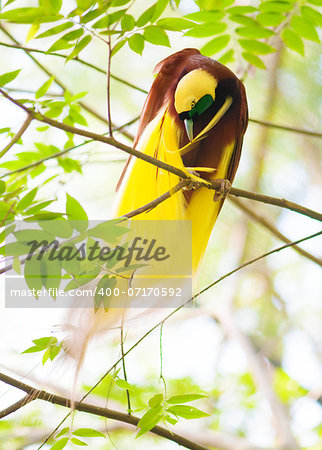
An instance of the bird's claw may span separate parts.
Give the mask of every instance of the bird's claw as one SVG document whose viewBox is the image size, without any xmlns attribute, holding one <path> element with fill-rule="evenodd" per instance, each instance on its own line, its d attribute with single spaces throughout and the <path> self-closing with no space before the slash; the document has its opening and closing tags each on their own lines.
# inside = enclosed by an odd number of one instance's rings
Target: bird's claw
<svg viewBox="0 0 322 450">
<path fill-rule="evenodd" d="M 213 201 L 216 202 L 226 197 L 230 190 L 231 186 L 231 184 L 229 180 L 225 179 L 216 179 L 216 184 L 220 184 L 219 185 L 218 189 L 216 186 L 215 192 L 213 197 Z"/>
<path fill-rule="evenodd" d="M 185 171 L 189 178 L 187 180 L 187 184 L 184 188 L 184 190 L 194 190 L 200 188 L 203 182 L 205 181 L 201 178 L 199 173 L 193 170 L 189 169 L 190 170 L 183 170 Z"/>
</svg>

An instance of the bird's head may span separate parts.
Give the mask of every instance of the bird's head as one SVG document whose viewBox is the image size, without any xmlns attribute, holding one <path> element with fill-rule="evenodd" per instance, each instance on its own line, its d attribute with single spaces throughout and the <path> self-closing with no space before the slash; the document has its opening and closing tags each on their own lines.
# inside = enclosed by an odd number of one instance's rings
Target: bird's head
<svg viewBox="0 0 322 450">
<path fill-rule="evenodd" d="M 208 72 L 202 69 L 196 69 L 191 71 L 181 78 L 177 86 L 175 93 L 175 109 L 178 114 L 180 119 L 184 122 L 188 138 L 191 142 L 193 138 L 193 122 L 207 110 L 212 106 L 215 100 L 215 92 L 217 85 L 217 80 Z"/>
</svg>

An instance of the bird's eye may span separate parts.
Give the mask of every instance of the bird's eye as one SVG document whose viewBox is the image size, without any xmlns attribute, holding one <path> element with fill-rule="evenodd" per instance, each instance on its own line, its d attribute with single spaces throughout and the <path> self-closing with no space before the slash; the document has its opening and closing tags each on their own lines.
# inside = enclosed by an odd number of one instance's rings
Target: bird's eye
<svg viewBox="0 0 322 450">
<path fill-rule="evenodd" d="M 194 108 L 196 104 L 195 100 L 194 99 L 191 103 L 191 109 L 193 109 Z"/>
</svg>

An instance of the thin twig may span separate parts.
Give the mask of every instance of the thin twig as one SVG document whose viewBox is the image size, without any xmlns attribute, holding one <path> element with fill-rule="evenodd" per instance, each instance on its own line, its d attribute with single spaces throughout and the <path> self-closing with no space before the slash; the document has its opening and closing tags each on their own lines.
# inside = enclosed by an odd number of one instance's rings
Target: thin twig
<svg viewBox="0 0 322 450">
<path fill-rule="evenodd" d="M 266 127 L 274 128 L 282 131 L 286 131 L 291 132 L 307 135 L 313 137 L 322 138 L 322 133 L 317 132 L 315 131 L 307 130 L 302 128 L 292 127 L 289 126 L 276 124 L 269 121 L 255 119 L 251 118 L 253 119 L 249 119 L 250 122 Z"/>
<path fill-rule="evenodd" d="M 190 179 L 188 174 L 182 170 L 170 165 L 151 156 L 117 141 L 113 138 L 108 137 L 59 122 L 42 114 L 35 112 L 10 96 L 1 88 L 0 93 L 10 101 L 31 115 L 37 120 L 41 122 L 46 123 L 58 129 L 82 136 L 111 145 L 127 153 L 174 174 L 183 179 Z M 231 187 L 229 193 L 231 195 L 242 197 L 289 209 L 317 220 L 322 221 L 322 214 L 290 201 L 243 190 L 237 188 Z M 209 181 L 200 179 L 199 187 L 203 186 L 216 191 L 221 188 L 221 183 L 215 180 Z"/>
<path fill-rule="evenodd" d="M 197 293 L 183 304 L 175 309 L 159 322 L 151 328 L 124 353 L 124 358 L 131 352 L 147 337 L 155 330 L 180 310 L 207 291 L 225 279 L 242 269 L 266 257 L 290 247 L 297 245 L 305 241 L 316 237 L 322 235 L 322 231 L 302 238 L 280 247 L 274 249 L 246 262 L 220 277 Z M 111 371 L 115 369 L 122 359 L 122 356 L 111 366 L 89 390 L 83 396 L 78 403 L 79 404 L 83 402 L 92 392 L 106 377 Z M 39 448 L 42 448 L 65 421 L 69 417 L 70 413 L 68 413 L 47 437 Z"/>
<path fill-rule="evenodd" d="M 29 393 L 21 399 L 16 402 L 8 407 L 0 411 L 0 419 L 2 419 L 12 413 L 16 411 L 24 406 L 28 403 L 34 400 L 34 396 Z"/>
<path fill-rule="evenodd" d="M 160 339 L 159 343 L 160 351 L 160 375 L 159 377 L 163 384 L 164 390 L 164 398 L 166 398 L 167 394 L 167 388 L 165 379 L 163 375 L 163 331 L 164 321 L 160 326 Z"/>
<path fill-rule="evenodd" d="M 228 199 L 241 210 L 254 220 L 259 223 L 271 232 L 275 236 L 282 241 L 286 243 L 290 243 L 292 241 L 284 235 L 271 223 L 267 219 L 260 215 L 256 213 L 253 209 L 249 208 L 246 204 L 237 198 L 231 197 Z M 322 260 L 313 255 L 295 244 L 291 247 L 297 252 L 311 261 L 322 267 Z"/>
<path fill-rule="evenodd" d="M 111 75 L 111 37 L 109 34 L 108 39 L 108 53 L 107 74 L 107 109 L 108 119 L 109 135 L 112 139 L 113 138 L 111 108 L 111 91 L 110 87 Z"/>
<path fill-rule="evenodd" d="M 31 386 L 17 380 L 2 373 L 0 373 L 0 380 L 25 392 L 30 395 L 31 394 L 36 398 L 42 400 L 65 407 L 70 408 L 71 406 L 71 400 L 62 396 L 36 389 Z M 106 408 L 101 407 L 87 403 L 75 402 L 75 410 L 86 412 L 97 416 L 104 417 L 137 426 L 140 418 Z M 183 437 L 160 426 L 156 426 L 150 430 L 152 433 L 177 443 L 191 450 L 207 450 L 207 448 Z"/>
<path fill-rule="evenodd" d="M 22 136 L 29 126 L 33 119 L 33 118 L 29 113 L 27 117 L 18 131 L 12 138 L 11 140 L 7 145 L 0 153 L 0 158 L 2 158 L 10 149 Z"/>
<path fill-rule="evenodd" d="M 124 379 L 126 382 L 128 381 L 127 376 L 125 360 L 124 355 L 124 315 L 122 315 L 122 321 L 120 329 L 121 336 L 120 337 L 120 341 L 122 360 L 122 364 Z M 128 412 L 129 415 L 131 415 L 131 404 L 129 391 L 130 390 L 126 389 Z"/>
</svg>

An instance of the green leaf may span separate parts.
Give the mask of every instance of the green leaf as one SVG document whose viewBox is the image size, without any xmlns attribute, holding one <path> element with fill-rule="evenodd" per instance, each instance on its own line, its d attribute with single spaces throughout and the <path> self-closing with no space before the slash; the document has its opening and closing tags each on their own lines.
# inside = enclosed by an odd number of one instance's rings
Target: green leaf
<svg viewBox="0 0 322 450">
<path fill-rule="evenodd" d="M 69 49 L 73 47 L 73 44 L 66 41 L 62 38 L 61 38 L 55 42 L 46 52 L 47 54 L 61 50 Z M 48 116 L 48 117 L 52 117 L 51 116 Z M 55 117 L 56 116 L 52 116 L 53 117 Z"/>
<path fill-rule="evenodd" d="M 146 27 L 144 31 L 144 38 L 149 42 L 156 45 L 161 45 L 170 47 L 170 44 L 169 39 L 165 31 L 159 27 L 151 25 L 151 26 Z"/>
<path fill-rule="evenodd" d="M 129 47 L 135 52 L 141 55 L 143 55 L 142 54 L 144 47 L 144 40 L 143 36 L 137 33 L 136 33 L 130 37 L 128 41 Z"/>
<path fill-rule="evenodd" d="M 5 245 L 0 248 L 0 254 L 6 256 L 20 256 L 28 254 L 30 250 L 30 246 L 26 244 L 18 242 L 14 242 Z"/>
<path fill-rule="evenodd" d="M 151 22 L 155 22 L 162 14 L 167 6 L 169 2 L 169 0 L 158 0 L 156 4 L 155 5 L 155 9 L 153 15 L 151 19 Z"/>
<path fill-rule="evenodd" d="M 295 7 L 294 6 L 291 2 L 283 1 L 277 1 L 271 0 L 273 1 L 265 1 L 260 3 L 259 5 L 259 9 L 264 12 L 282 12 L 280 13 L 292 11 L 291 10 Z"/>
<path fill-rule="evenodd" d="M 281 35 L 283 41 L 288 48 L 299 53 L 300 55 L 304 56 L 304 44 L 301 38 L 295 33 L 292 30 L 288 29 L 283 30 L 283 31 Z"/>
<path fill-rule="evenodd" d="M 213 23 L 209 23 L 202 25 L 197 26 L 193 28 L 185 33 L 185 36 L 198 37 L 209 37 L 224 32 L 227 28 L 227 23 L 215 22 Z"/>
<path fill-rule="evenodd" d="M 72 236 L 73 232 L 73 229 L 71 225 L 66 219 L 61 217 L 62 218 L 60 218 L 56 220 L 44 220 L 39 222 L 40 227 L 44 230 L 56 237 L 68 238 Z"/>
<path fill-rule="evenodd" d="M 83 34 L 84 30 L 80 28 L 81 29 L 74 30 L 68 33 L 67 33 L 59 39 L 48 49 L 46 53 L 54 52 L 58 50 L 61 50 L 70 48 L 74 45 L 70 43 L 80 38 Z"/>
<path fill-rule="evenodd" d="M 86 231 L 88 226 L 88 217 L 85 211 L 78 201 L 67 193 L 66 212 L 68 219 L 70 222 L 71 226 L 81 233 Z"/>
<path fill-rule="evenodd" d="M 0 75 L 0 86 L 3 86 L 14 80 L 18 75 L 20 73 L 21 69 L 20 69 L 18 70 L 17 70 Z"/>
<path fill-rule="evenodd" d="M 253 13 L 257 11 L 257 8 L 252 6 L 235 6 L 228 8 L 226 11 L 230 14 L 238 14 L 242 15 L 250 13 Z"/>
<path fill-rule="evenodd" d="M 176 416 L 178 416 L 187 419 L 194 419 L 201 418 L 209 416 L 210 415 L 194 407 L 186 405 L 176 405 L 168 408 L 167 409 L 168 412 L 170 412 Z"/>
<path fill-rule="evenodd" d="M 34 22 L 29 29 L 26 38 L 26 43 L 27 43 L 34 38 L 38 31 L 40 27 L 40 23 L 38 22 Z"/>
<path fill-rule="evenodd" d="M 97 9 L 92 10 L 87 13 L 83 16 L 81 18 L 80 23 L 86 24 L 87 23 L 95 19 L 101 15 L 102 13 L 101 9 L 97 8 Z"/>
<path fill-rule="evenodd" d="M 77 6 L 77 7 L 83 11 L 87 10 L 89 8 L 95 4 L 97 2 L 94 0 L 76 0 Z"/>
<path fill-rule="evenodd" d="M 61 262 L 57 260 L 48 260 L 48 254 L 45 254 L 41 261 L 42 281 L 44 286 L 48 291 L 52 289 L 50 294 L 55 300 L 56 296 L 55 290 L 59 288 L 61 280 Z"/>
<path fill-rule="evenodd" d="M 88 444 L 83 441 L 80 440 L 76 438 L 71 438 L 71 442 L 75 445 L 82 446 L 88 446 Z"/>
<path fill-rule="evenodd" d="M 46 14 L 45 8 L 22 7 L 24 8 L 19 8 L 8 11 L 0 14 L 0 19 L 6 20 L 10 22 L 24 24 L 32 24 L 35 22 L 43 23 L 56 21 L 64 17 L 57 14 L 56 15 Z"/>
<path fill-rule="evenodd" d="M 45 364 L 49 358 L 50 356 L 50 348 L 47 348 L 43 355 L 42 360 L 42 364 L 45 365 Z"/>
<path fill-rule="evenodd" d="M 97 267 L 91 271 L 82 272 L 72 280 L 68 284 L 65 288 L 65 291 L 73 290 L 82 286 L 88 283 L 94 279 L 99 275 L 100 271 L 100 267 L 98 265 Z"/>
<path fill-rule="evenodd" d="M 256 18 L 259 23 L 264 26 L 270 26 L 275 27 L 281 24 L 285 19 L 285 18 L 282 13 L 276 12 L 266 12 L 258 14 Z"/>
<path fill-rule="evenodd" d="M 267 54 L 277 51 L 273 47 L 263 42 L 252 40 L 240 39 L 238 40 L 242 48 L 246 50 L 248 53 L 261 54 Z"/>
<path fill-rule="evenodd" d="M 62 6 L 62 0 L 39 0 L 39 6 L 43 8 L 46 12 L 50 12 L 52 14 L 58 13 L 60 10 Z"/>
<path fill-rule="evenodd" d="M 41 348 L 44 349 L 48 348 L 49 346 L 58 342 L 57 338 L 52 336 L 48 337 L 45 337 L 33 340 L 32 341 L 36 346 Z"/>
<path fill-rule="evenodd" d="M 228 44 L 230 40 L 230 35 L 225 34 L 227 35 L 220 36 L 211 40 L 200 49 L 201 53 L 206 56 L 211 56 L 225 48 Z"/>
<path fill-rule="evenodd" d="M 218 21 L 222 20 L 225 16 L 225 14 L 221 11 L 213 11 L 207 10 L 209 11 L 200 11 L 188 14 L 189 15 L 184 16 L 185 18 L 199 22 L 211 22 Z"/>
<path fill-rule="evenodd" d="M 62 436 L 68 432 L 69 432 L 70 428 L 68 427 L 66 427 L 62 429 L 55 437 L 56 440 L 57 438 Z"/>
<path fill-rule="evenodd" d="M 152 6 L 142 13 L 139 17 L 136 22 L 136 26 L 138 27 L 142 27 L 152 20 L 156 5 L 152 5 Z"/>
<path fill-rule="evenodd" d="M 182 395 L 177 395 L 173 396 L 167 400 L 167 403 L 174 404 L 178 404 L 185 403 L 193 401 L 204 398 L 207 398 L 207 396 L 199 394 L 184 394 Z"/>
<path fill-rule="evenodd" d="M 254 27 L 246 27 L 236 28 L 236 33 L 241 36 L 244 37 L 252 39 L 259 39 L 271 37 L 274 33 L 273 31 L 265 28 L 252 26 Z"/>
<path fill-rule="evenodd" d="M 106 311 L 110 306 L 110 302 L 113 297 L 113 292 L 111 296 L 110 296 L 106 293 L 109 289 L 112 291 L 116 284 L 116 278 L 114 277 L 110 277 L 110 275 L 104 275 L 100 280 L 97 285 L 97 286 L 94 298 L 94 304 L 95 312 L 98 308 L 103 307 Z M 117 380 L 120 381 L 125 381 L 123 380 Z M 100 292 L 103 291 L 103 294 Z M 127 387 L 124 388 L 127 389 Z"/>
<path fill-rule="evenodd" d="M 68 117 L 75 123 L 82 124 L 80 125 L 87 126 L 87 121 L 79 111 L 81 110 L 76 104 L 70 106 L 69 115 Z"/>
<path fill-rule="evenodd" d="M 74 24 L 70 22 L 67 22 L 49 29 L 46 31 L 37 36 L 36 39 L 48 37 L 59 33 L 65 31 L 65 30 L 74 26 Z"/>
<path fill-rule="evenodd" d="M 143 416 L 139 421 L 137 427 L 141 429 L 140 430 L 136 437 L 138 437 L 142 435 L 153 428 L 162 419 L 163 415 L 163 408 L 161 405 L 157 405 L 146 412 Z"/>
<path fill-rule="evenodd" d="M 67 443 L 68 443 L 69 439 L 68 437 L 65 437 L 56 442 L 53 446 L 50 447 L 50 450 L 60 450 L 66 447 Z"/>
<path fill-rule="evenodd" d="M 35 94 L 35 98 L 39 98 L 44 96 L 47 92 L 51 85 L 54 80 L 54 76 L 52 76 L 37 90 Z"/>
<path fill-rule="evenodd" d="M 0 180 L 0 195 L 2 195 L 5 191 L 6 189 L 6 185 L 4 181 L 2 180 Z"/>
<path fill-rule="evenodd" d="M 118 238 L 129 231 L 129 229 L 120 225 L 120 219 L 114 219 L 99 224 L 94 227 L 88 231 L 89 235 L 95 238 L 103 239 L 105 242 L 112 243 L 117 242 Z"/>
<path fill-rule="evenodd" d="M 219 58 L 218 59 L 218 60 L 220 63 L 225 65 L 229 63 L 234 61 L 235 60 L 234 55 L 234 49 L 230 49 Z"/>
<path fill-rule="evenodd" d="M 38 352 L 43 351 L 43 349 L 39 347 L 35 346 L 28 348 L 22 352 L 21 353 L 21 354 L 25 354 Z"/>
<path fill-rule="evenodd" d="M 49 211 L 44 211 L 42 212 L 26 218 L 24 220 L 27 222 L 37 222 L 40 220 L 50 220 L 61 219 L 62 215 L 62 213 L 58 213 Z"/>
<path fill-rule="evenodd" d="M 84 437 L 101 437 L 106 438 L 106 436 L 102 433 L 94 429 L 90 428 L 80 428 L 71 433 L 75 436 Z"/>
<path fill-rule="evenodd" d="M 266 67 L 263 61 L 257 56 L 253 54 L 245 52 L 244 53 L 243 51 L 242 56 L 246 61 L 255 66 L 261 69 L 266 69 Z"/>
<path fill-rule="evenodd" d="M 163 420 L 170 423 L 170 424 L 175 425 L 178 421 L 179 420 L 175 419 L 172 417 L 168 415 L 166 415 Z"/>
<path fill-rule="evenodd" d="M 53 201 L 54 200 L 49 200 L 47 201 L 41 202 L 35 205 L 30 208 L 28 208 L 25 212 L 24 211 L 25 215 L 29 215 L 37 213 L 46 207 L 50 205 Z"/>
<path fill-rule="evenodd" d="M 111 54 L 111 56 L 113 56 L 124 46 L 127 41 L 128 40 L 124 39 L 123 40 L 118 42 L 113 48 Z M 144 46 L 144 41 L 143 44 Z"/>
<path fill-rule="evenodd" d="M 60 352 L 62 348 L 61 345 L 57 346 L 58 345 L 52 345 L 49 349 L 50 356 L 50 360 L 53 361 Z"/>
<path fill-rule="evenodd" d="M 236 14 L 237 15 L 232 15 L 228 18 L 233 22 L 241 24 L 245 26 L 257 26 L 258 24 L 255 19 L 254 19 L 250 17 Z"/>
<path fill-rule="evenodd" d="M 164 397 L 163 394 L 157 394 L 155 395 L 149 399 L 148 404 L 151 408 L 155 407 L 159 405 L 163 402 Z"/>
<path fill-rule="evenodd" d="M 124 9 L 115 12 L 111 14 L 109 14 L 96 22 L 92 25 L 92 28 L 96 29 L 99 28 L 107 28 L 111 25 L 119 20 L 124 14 L 126 10 Z"/>
<path fill-rule="evenodd" d="M 173 31 L 179 31 L 194 27 L 197 25 L 193 22 L 186 19 L 180 18 L 166 18 L 158 20 L 157 25 L 158 26 L 163 29 Z"/>
<path fill-rule="evenodd" d="M 35 289 L 35 298 L 38 298 L 37 291 L 41 291 L 41 290 L 43 286 L 42 277 L 41 278 L 42 272 L 41 261 L 37 259 L 36 255 L 30 259 L 29 260 L 27 259 L 24 266 L 24 276 L 26 283 L 30 290 Z"/>
<path fill-rule="evenodd" d="M 133 386 L 125 380 L 121 379 L 117 379 L 115 382 L 115 383 L 119 388 L 131 391 L 134 391 L 134 386 Z"/>
<path fill-rule="evenodd" d="M 123 31 L 132 31 L 135 25 L 135 20 L 133 16 L 129 14 L 126 14 L 122 17 L 121 22 L 121 27 Z"/>
<path fill-rule="evenodd" d="M 309 3 L 316 6 L 322 6 L 322 1 L 320 0 L 308 0 L 308 4 Z"/>
<path fill-rule="evenodd" d="M 14 271 L 15 270 L 16 273 L 21 274 L 21 264 L 18 256 L 15 256 L 13 259 L 12 267 Z"/>
<path fill-rule="evenodd" d="M 322 26 L 322 14 L 316 10 L 308 6 L 302 6 L 301 8 L 301 12 L 304 18 L 318 26 Z"/>
<path fill-rule="evenodd" d="M 299 35 L 304 38 L 315 42 L 320 43 L 319 35 L 318 34 L 312 23 L 304 18 L 297 16 L 293 16 L 290 23 L 294 31 Z"/>
<path fill-rule="evenodd" d="M 115 7 L 120 6 L 122 6 L 130 2 L 132 0 L 112 0 L 111 2 L 111 6 Z"/>
<path fill-rule="evenodd" d="M 282 369 L 278 367 L 274 374 L 273 384 L 274 390 L 277 394 L 281 401 L 286 404 L 300 397 L 304 397 L 308 392 L 308 390 L 303 388 Z"/>
<path fill-rule="evenodd" d="M 79 53 L 91 42 L 92 38 L 90 35 L 87 35 L 78 42 L 75 46 L 73 50 L 69 56 L 67 57 L 66 62 L 67 62 L 78 56 Z"/>
<path fill-rule="evenodd" d="M 64 35 L 63 35 L 61 39 L 68 42 L 77 40 L 78 39 L 83 35 L 84 31 L 82 28 L 80 28 L 69 32 Z"/>
</svg>

